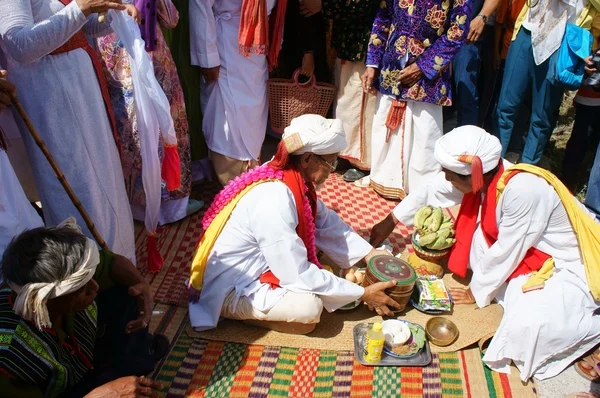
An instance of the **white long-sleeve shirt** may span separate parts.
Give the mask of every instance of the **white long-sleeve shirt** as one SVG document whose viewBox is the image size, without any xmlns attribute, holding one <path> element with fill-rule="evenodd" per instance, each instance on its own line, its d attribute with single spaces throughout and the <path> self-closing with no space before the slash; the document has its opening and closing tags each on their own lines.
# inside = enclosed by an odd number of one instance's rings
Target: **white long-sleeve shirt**
<svg viewBox="0 0 600 398">
<path fill-rule="evenodd" d="M 217 240 L 208 259 L 204 276 L 204 282 L 199 301 L 189 306 L 191 324 L 199 331 L 216 327 L 225 297 L 234 289 L 238 297 L 245 296 L 256 309 L 266 312 L 278 302 L 286 291 L 313 293 L 321 298 L 325 309 L 332 311 L 361 297 L 364 293 L 364 288 L 340 278 L 308 261 L 305 245 L 296 232 L 298 221 L 296 206 L 292 193 L 284 183 L 276 181 L 264 183 L 255 187 L 240 200 Z M 317 246 L 342 268 L 348 268 L 367 255 L 373 247 L 357 234 L 320 200 L 318 200 L 315 240 Z M 259 281 L 260 276 L 270 270 L 279 279 L 281 288 L 275 289 Z"/>
</svg>

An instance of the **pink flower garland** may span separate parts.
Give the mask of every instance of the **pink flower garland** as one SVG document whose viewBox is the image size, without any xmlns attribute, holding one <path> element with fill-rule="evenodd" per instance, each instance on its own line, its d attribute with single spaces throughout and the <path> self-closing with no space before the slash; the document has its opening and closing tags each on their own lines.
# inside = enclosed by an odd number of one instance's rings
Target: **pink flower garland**
<svg viewBox="0 0 600 398">
<path fill-rule="evenodd" d="M 248 172 L 241 175 L 230 181 L 215 197 L 211 205 L 207 211 L 202 221 L 204 231 L 206 231 L 218 213 L 234 198 L 248 186 L 256 182 L 271 179 L 275 179 L 283 181 L 283 171 L 271 168 L 268 164 L 264 164 L 253 169 Z M 315 240 L 316 227 L 311 206 L 307 195 L 304 195 L 303 202 L 303 208 L 307 226 L 308 243 L 307 252 L 308 260 L 322 269 L 324 267 L 318 262 Z M 302 181 L 304 193 L 308 190 L 304 181 Z"/>
</svg>

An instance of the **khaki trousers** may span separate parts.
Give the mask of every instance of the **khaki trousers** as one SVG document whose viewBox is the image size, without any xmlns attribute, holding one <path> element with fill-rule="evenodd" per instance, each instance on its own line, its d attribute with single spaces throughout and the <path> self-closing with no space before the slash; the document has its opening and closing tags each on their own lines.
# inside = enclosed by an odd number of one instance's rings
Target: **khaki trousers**
<svg viewBox="0 0 600 398">
<path fill-rule="evenodd" d="M 224 187 L 231 180 L 240 175 L 257 166 L 259 161 L 253 160 L 239 160 L 209 150 L 209 157 L 212 163 L 219 181 Z"/>
</svg>

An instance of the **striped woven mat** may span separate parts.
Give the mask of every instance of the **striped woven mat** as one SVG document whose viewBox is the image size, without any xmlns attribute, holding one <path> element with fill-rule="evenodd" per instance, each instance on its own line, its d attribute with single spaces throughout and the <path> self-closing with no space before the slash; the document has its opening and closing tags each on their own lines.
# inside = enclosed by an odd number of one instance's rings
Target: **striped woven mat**
<svg viewBox="0 0 600 398">
<path fill-rule="evenodd" d="M 173 340 L 172 349 L 168 357 L 157 370 L 154 376 L 166 386 L 162 396 L 171 397 L 298 397 L 302 398 L 317 397 L 447 397 L 536 397 L 534 384 L 523 385 L 515 371 L 508 375 L 491 372 L 484 366 L 478 349 L 465 350 L 454 353 L 434 354 L 432 364 L 424 368 L 394 367 L 367 367 L 356 362 L 351 351 L 334 351 L 248 345 L 192 339 L 183 332 L 184 321 L 176 332 L 167 333 Z M 165 319 L 155 324 L 157 331 L 169 331 L 170 319 L 177 323 L 178 313 L 184 310 L 170 305 L 171 313 L 165 312 Z"/>
</svg>

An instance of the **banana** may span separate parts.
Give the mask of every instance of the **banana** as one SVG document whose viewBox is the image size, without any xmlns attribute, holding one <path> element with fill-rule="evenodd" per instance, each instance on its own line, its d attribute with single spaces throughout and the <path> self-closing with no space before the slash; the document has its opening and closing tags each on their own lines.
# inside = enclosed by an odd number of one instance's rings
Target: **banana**
<svg viewBox="0 0 600 398">
<path fill-rule="evenodd" d="M 443 217 L 443 219 L 442 223 L 445 223 L 452 222 L 452 217 L 449 215 L 445 214 Z"/>
<path fill-rule="evenodd" d="M 450 231 L 449 238 L 453 238 L 455 235 L 455 231 L 454 229 L 450 229 Z"/>
<path fill-rule="evenodd" d="M 429 249 L 436 250 L 442 250 L 446 243 L 446 239 L 447 239 L 450 233 L 450 230 L 446 229 L 444 230 L 438 231 L 436 234 L 436 238 L 434 242 L 428 246 Z"/>
<path fill-rule="evenodd" d="M 432 221 L 433 217 L 433 215 L 429 215 L 423 222 L 421 230 L 426 231 L 430 225 Z"/>
<path fill-rule="evenodd" d="M 422 207 L 415 213 L 413 221 L 414 223 L 414 228 L 419 229 L 423 228 L 423 222 L 430 216 L 433 211 L 432 207 L 427 206 L 423 206 L 425 207 Z"/>
<path fill-rule="evenodd" d="M 446 249 L 450 247 L 455 243 L 456 243 L 456 239 L 451 238 L 447 238 L 444 244 L 441 249 Z"/>
<path fill-rule="evenodd" d="M 445 229 L 452 229 L 454 227 L 454 223 L 452 222 L 443 222 L 440 226 L 439 228 L 440 230 Z"/>
<path fill-rule="evenodd" d="M 437 234 L 435 233 L 430 233 L 428 234 L 420 237 L 418 241 L 419 246 L 424 247 L 428 247 L 428 245 L 432 244 L 437 238 Z"/>
<path fill-rule="evenodd" d="M 441 208 L 436 208 L 433 212 L 431 216 L 432 218 L 431 222 L 428 227 L 429 232 L 434 232 L 438 231 L 442 223 L 443 216 Z"/>
</svg>

